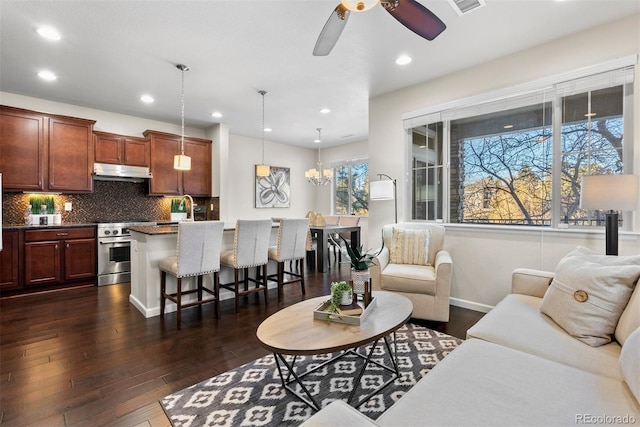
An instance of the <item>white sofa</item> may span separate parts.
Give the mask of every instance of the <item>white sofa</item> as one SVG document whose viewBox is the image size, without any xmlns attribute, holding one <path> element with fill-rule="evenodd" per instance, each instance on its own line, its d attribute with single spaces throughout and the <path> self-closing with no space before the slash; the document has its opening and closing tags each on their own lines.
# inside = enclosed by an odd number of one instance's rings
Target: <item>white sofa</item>
<svg viewBox="0 0 640 427">
<path fill-rule="evenodd" d="M 543 297 L 554 273 L 518 268 L 513 272 L 511 293 L 467 332 L 466 340 L 374 422 L 342 401 L 334 401 L 305 422 L 305 426 L 341 425 L 420 426 L 570 426 L 590 424 L 599 425 L 640 425 L 640 290 L 636 287 L 616 327 L 614 342 L 598 347 L 592 347 L 573 338 L 539 310 Z"/>
</svg>

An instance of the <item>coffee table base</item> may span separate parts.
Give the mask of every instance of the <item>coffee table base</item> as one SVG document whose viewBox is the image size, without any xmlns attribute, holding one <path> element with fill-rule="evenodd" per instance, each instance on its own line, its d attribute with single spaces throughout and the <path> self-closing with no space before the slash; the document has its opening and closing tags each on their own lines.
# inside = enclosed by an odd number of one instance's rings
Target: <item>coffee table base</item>
<svg viewBox="0 0 640 427">
<path fill-rule="evenodd" d="M 315 399 L 301 380 L 305 376 L 323 367 L 340 359 L 348 354 L 353 354 L 365 360 L 355 381 L 351 392 L 347 400 L 347 404 L 352 404 L 353 397 L 358 389 L 361 379 L 367 367 L 370 363 L 374 364 L 393 374 L 393 376 L 383 384 L 351 406 L 357 408 L 366 402 L 401 376 L 400 375 L 397 360 L 395 331 L 393 334 L 393 352 L 387 336 L 383 337 L 386 348 L 394 368 L 392 368 L 371 359 L 380 339 L 374 342 L 366 356 L 359 353 L 354 349 L 345 350 L 336 356 L 301 374 L 295 374 L 294 369 L 297 356 L 294 356 L 291 363 L 287 362 L 285 355 L 278 353 L 274 353 L 275 358 L 278 371 L 283 387 L 313 409 L 317 411 L 321 409 L 319 404 Z M 300 393 L 292 388 L 289 384 L 297 383 L 305 394 Z M 282 362 L 286 371 L 281 366 Z"/>
</svg>

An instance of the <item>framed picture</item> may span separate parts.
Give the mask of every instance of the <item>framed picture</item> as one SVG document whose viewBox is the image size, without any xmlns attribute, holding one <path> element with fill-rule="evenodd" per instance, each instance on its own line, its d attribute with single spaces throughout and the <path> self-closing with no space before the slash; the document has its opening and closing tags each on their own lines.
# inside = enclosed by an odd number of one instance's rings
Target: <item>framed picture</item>
<svg viewBox="0 0 640 427">
<path fill-rule="evenodd" d="M 270 166 L 270 174 L 265 177 L 257 176 L 257 166 L 256 164 L 255 179 L 255 208 L 286 208 L 290 207 L 290 168 Z"/>
</svg>

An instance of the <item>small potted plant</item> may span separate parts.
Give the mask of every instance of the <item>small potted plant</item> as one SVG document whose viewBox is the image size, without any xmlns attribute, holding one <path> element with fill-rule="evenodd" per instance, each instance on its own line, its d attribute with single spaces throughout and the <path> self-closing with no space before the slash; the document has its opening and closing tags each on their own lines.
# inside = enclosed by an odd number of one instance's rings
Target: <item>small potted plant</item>
<svg viewBox="0 0 640 427">
<path fill-rule="evenodd" d="M 339 306 L 342 305 L 348 305 L 352 303 L 353 299 L 353 290 L 351 286 L 345 281 L 338 282 L 331 282 L 331 297 L 329 311 L 331 313 L 336 313 Z"/>
<path fill-rule="evenodd" d="M 369 268 L 374 264 L 373 259 L 379 255 L 384 247 L 384 239 L 383 239 L 381 248 L 375 253 L 371 253 L 363 251 L 363 246 L 356 248 L 352 248 L 350 244 L 340 235 L 337 236 L 344 242 L 346 249 L 341 249 L 342 253 L 348 257 L 351 265 L 351 280 L 353 281 L 355 293 L 364 293 L 365 284 L 370 280 Z"/>
</svg>

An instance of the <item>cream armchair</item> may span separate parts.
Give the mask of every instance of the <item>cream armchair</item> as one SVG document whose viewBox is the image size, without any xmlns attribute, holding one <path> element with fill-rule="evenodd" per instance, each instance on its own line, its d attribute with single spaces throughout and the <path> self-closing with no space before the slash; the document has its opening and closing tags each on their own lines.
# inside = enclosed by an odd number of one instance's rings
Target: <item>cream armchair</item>
<svg viewBox="0 0 640 427">
<path fill-rule="evenodd" d="M 450 254 L 443 249 L 445 230 L 441 225 L 422 223 L 406 223 L 402 224 L 391 224 L 383 226 L 384 248 L 374 260 L 375 264 L 370 269 L 373 290 L 383 290 L 397 293 L 410 299 L 413 304 L 413 318 L 447 322 L 449 318 L 449 307 L 450 285 L 452 270 L 452 260 Z"/>
</svg>

